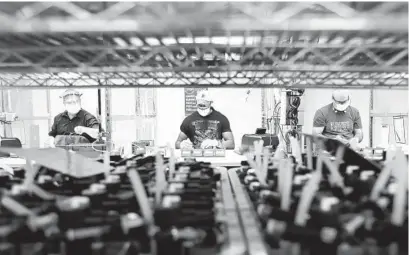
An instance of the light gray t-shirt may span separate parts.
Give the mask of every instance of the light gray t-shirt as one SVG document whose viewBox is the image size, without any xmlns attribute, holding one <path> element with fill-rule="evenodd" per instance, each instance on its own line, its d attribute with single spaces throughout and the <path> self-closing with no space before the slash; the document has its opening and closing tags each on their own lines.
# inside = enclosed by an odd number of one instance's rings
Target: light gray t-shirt
<svg viewBox="0 0 409 255">
<path fill-rule="evenodd" d="M 333 138 L 338 135 L 342 135 L 346 139 L 350 139 L 354 137 L 354 129 L 362 129 L 361 117 L 358 110 L 350 105 L 345 112 L 336 112 L 333 107 L 332 103 L 317 110 L 315 114 L 313 123 L 313 127 L 324 127 L 323 135 L 328 137 Z"/>
</svg>

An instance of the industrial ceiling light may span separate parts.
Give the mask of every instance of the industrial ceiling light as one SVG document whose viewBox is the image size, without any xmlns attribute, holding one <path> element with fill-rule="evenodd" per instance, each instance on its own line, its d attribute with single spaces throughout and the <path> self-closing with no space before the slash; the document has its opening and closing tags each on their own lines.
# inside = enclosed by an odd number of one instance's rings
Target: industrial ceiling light
<svg viewBox="0 0 409 255">
<path fill-rule="evenodd" d="M 153 46 L 157 46 L 161 44 L 160 43 L 158 39 L 157 38 L 149 37 L 144 40 L 149 44 Z"/>
<path fill-rule="evenodd" d="M 130 40 L 131 43 L 135 46 L 141 46 L 145 44 L 139 39 L 140 38 L 135 37 L 131 37 Z"/>
<path fill-rule="evenodd" d="M 192 44 L 193 42 L 193 38 L 187 37 L 182 37 L 178 39 L 179 43 L 184 44 Z"/>
<path fill-rule="evenodd" d="M 116 37 L 112 39 L 114 40 L 114 41 L 118 46 L 123 47 L 127 47 L 128 45 L 122 38 Z"/>
<path fill-rule="evenodd" d="M 162 43 L 166 45 L 178 44 L 177 43 L 177 42 L 175 38 L 169 37 L 165 37 L 167 38 L 162 38 Z"/>
<path fill-rule="evenodd" d="M 209 44 L 210 42 L 210 38 L 208 37 L 196 37 L 195 39 L 195 43 Z"/>
</svg>

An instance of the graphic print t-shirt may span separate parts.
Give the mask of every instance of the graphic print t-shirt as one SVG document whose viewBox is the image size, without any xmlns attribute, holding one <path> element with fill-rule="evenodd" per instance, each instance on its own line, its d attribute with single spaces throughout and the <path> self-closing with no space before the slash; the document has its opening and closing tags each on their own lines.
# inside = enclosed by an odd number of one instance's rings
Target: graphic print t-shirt
<svg viewBox="0 0 409 255">
<path fill-rule="evenodd" d="M 194 148 L 200 148 L 202 142 L 207 139 L 216 140 L 222 140 L 222 133 L 227 132 L 231 132 L 230 124 L 228 120 L 224 115 L 217 111 L 213 109 L 212 113 L 205 117 L 201 116 L 197 111 L 185 118 L 180 127 L 181 132 L 187 135 L 187 136 L 193 144 Z"/>
<path fill-rule="evenodd" d="M 315 127 L 325 127 L 322 134 L 328 137 L 332 138 L 338 135 L 342 135 L 345 139 L 349 139 L 353 138 L 354 134 L 354 129 L 361 129 L 362 127 L 361 118 L 358 110 L 350 105 L 345 112 L 335 112 L 332 103 L 325 106 L 320 109 L 315 113 L 313 125 Z"/>
</svg>

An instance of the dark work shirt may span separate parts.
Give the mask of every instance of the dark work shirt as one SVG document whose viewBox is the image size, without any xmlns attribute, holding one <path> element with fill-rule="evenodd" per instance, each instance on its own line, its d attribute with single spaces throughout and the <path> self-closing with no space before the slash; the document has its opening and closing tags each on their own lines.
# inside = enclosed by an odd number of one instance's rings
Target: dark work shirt
<svg viewBox="0 0 409 255">
<path fill-rule="evenodd" d="M 313 126 L 316 127 L 324 127 L 322 135 L 332 138 L 337 137 L 335 136 L 340 135 L 349 140 L 354 137 L 354 129 L 362 129 L 362 124 L 360 115 L 358 110 L 350 105 L 344 112 L 336 112 L 333 107 L 332 103 L 317 110 L 314 117 Z"/>
<path fill-rule="evenodd" d="M 59 114 L 54 118 L 54 122 L 51 130 L 48 135 L 54 137 L 58 135 L 69 135 L 75 133 L 74 128 L 78 126 L 82 126 L 90 128 L 99 128 L 99 123 L 96 118 L 91 114 L 85 110 L 81 109 L 74 118 L 70 119 L 68 115 L 67 110 Z"/>
<path fill-rule="evenodd" d="M 214 109 L 209 115 L 204 117 L 200 115 L 197 111 L 186 117 L 182 123 L 180 129 L 190 140 L 193 144 L 193 148 L 200 148 L 202 142 L 207 139 L 216 140 L 222 140 L 222 134 L 225 132 L 231 132 L 230 124 L 228 119 L 224 115 Z"/>
</svg>

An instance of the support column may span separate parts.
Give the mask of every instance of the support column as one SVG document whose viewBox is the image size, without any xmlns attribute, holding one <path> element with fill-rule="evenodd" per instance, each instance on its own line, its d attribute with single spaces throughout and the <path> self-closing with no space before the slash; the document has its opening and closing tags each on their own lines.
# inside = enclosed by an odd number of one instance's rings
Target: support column
<svg viewBox="0 0 409 255">
<path fill-rule="evenodd" d="M 112 128 L 111 109 L 111 90 L 110 88 L 106 88 L 105 91 L 105 113 L 106 119 L 105 117 L 106 125 L 106 131 L 107 151 L 110 152 L 111 152 L 112 146 Z"/>
<path fill-rule="evenodd" d="M 372 147 L 373 145 L 373 118 L 372 114 L 370 114 L 369 123 L 369 147 Z M 374 101 L 373 96 L 374 98 L 374 92 L 372 88 L 370 91 L 370 111 L 371 113 L 374 109 Z"/>
</svg>

